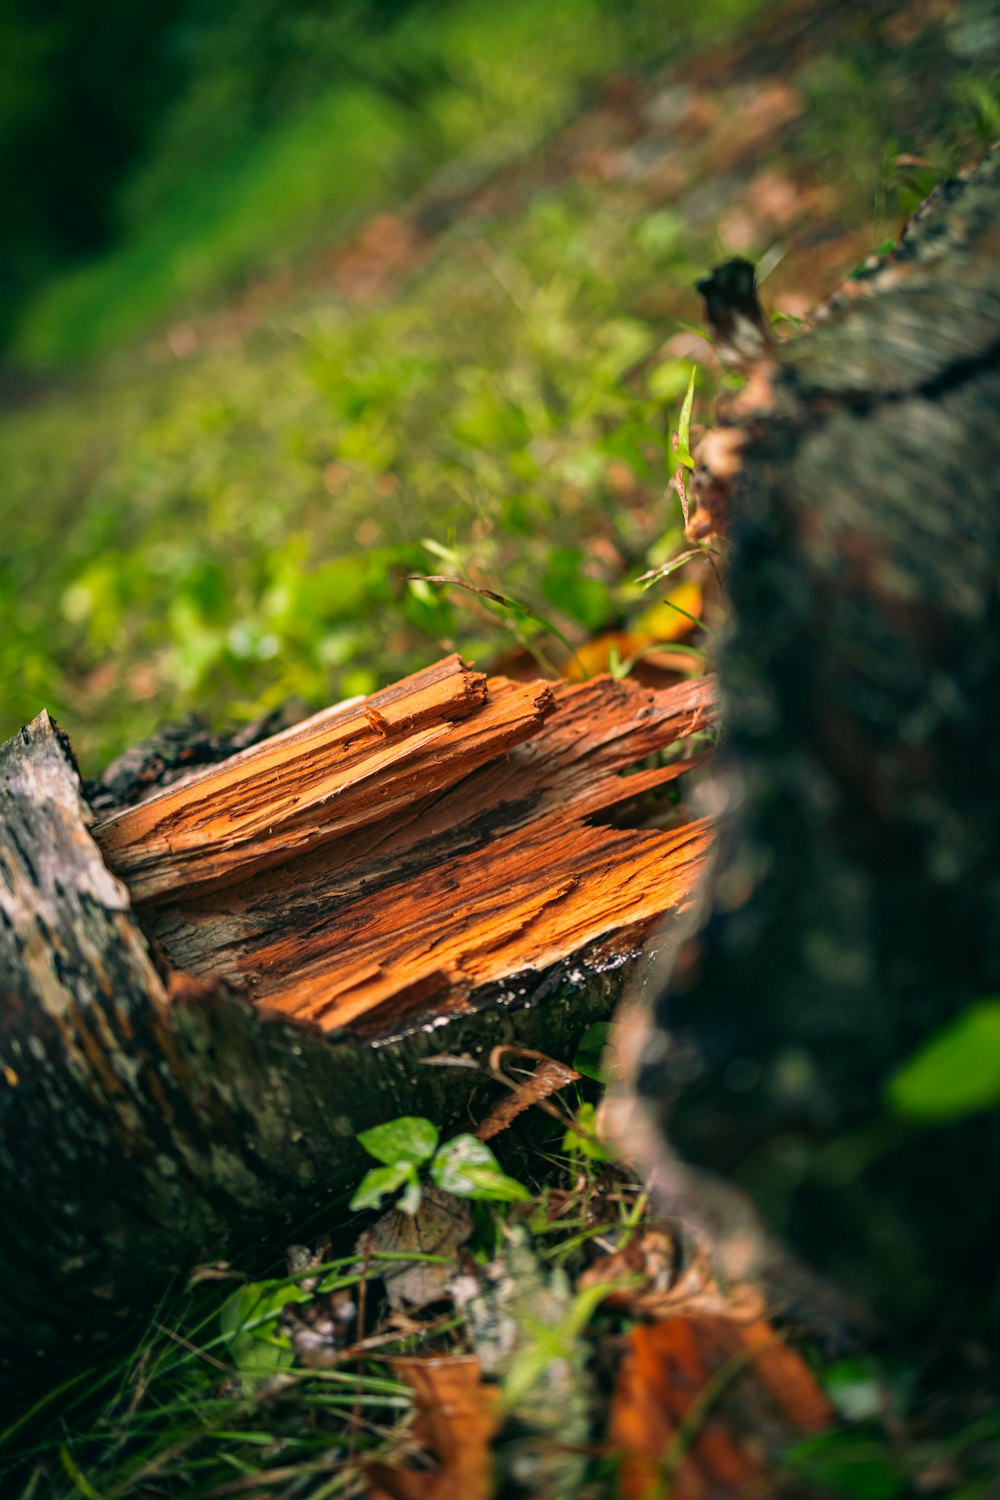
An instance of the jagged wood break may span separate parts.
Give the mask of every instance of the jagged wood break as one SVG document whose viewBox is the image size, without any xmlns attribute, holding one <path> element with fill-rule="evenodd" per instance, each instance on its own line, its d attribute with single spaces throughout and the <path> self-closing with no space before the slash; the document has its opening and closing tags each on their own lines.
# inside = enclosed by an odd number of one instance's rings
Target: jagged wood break
<svg viewBox="0 0 1000 1500">
<path fill-rule="evenodd" d="M 706 823 L 674 814 L 669 827 L 617 827 L 614 819 L 691 767 L 680 757 L 626 776 L 622 773 L 711 722 L 712 691 L 704 679 L 657 694 L 603 677 L 577 686 L 488 679 L 454 656 L 356 705 L 329 711 L 99 822 L 93 831 L 109 865 L 128 884 L 144 925 L 178 968 L 206 979 L 224 978 L 270 1008 L 329 1030 L 346 1025 L 381 1035 L 439 1008 L 463 1008 L 477 988 L 532 969 L 541 970 L 615 933 L 630 948 L 664 913 L 688 900 L 710 841 Z"/>
<path fill-rule="evenodd" d="M 569 1058 L 587 1022 L 610 1015 L 642 937 L 693 896 L 711 834 L 676 798 L 676 778 L 696 759 L 689 737 L 711 723 L 714 694 L 704 681 L 653 693 L 632 683 L 524 684 L 488 678 L 452 657 L 360 703 L 328 711 L 220 761 L 220 743 L 167 737 L 185 772 L 202 744 L 214 763 L 174 781 L 161 736 L 155 751 L 130 753 L 93 791 L 99 819 L 86 803 L 68 745 L 44 713 L 0 750 L 0 1271 L 0 1385 L 24 1391 L 28 1350 L 49 1358 L 71 1338 L 90 1341 L 150 1302 L 173 1275 L 326 1205 L 364 1170 L 356 1133 L 397 1113 L 427 1113 L 445 1127 L 465 1109 L 470 1073 L 421 1063 L 456 1054 L 485 1061 L 495 1043 L 517 1043 Z"/>
</svg>

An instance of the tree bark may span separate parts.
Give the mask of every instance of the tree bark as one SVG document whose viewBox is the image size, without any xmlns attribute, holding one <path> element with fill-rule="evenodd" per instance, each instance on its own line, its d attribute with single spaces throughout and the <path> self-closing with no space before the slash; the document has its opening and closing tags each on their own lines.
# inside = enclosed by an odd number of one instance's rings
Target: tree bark
<svg viewBox="0 0 1000 1500">
<path fill-rule="evenodd" d="M 145 757 L 133 756 L 130 782 L 119 765 L 108 783 L 126 804 L 95 818 L 84 800 L 69 746 L 45 713 L 0 750 L 0 1168 L 5 1211 L 0 1233 L 0 1344 L 10 1380 L 24 1378 L 26 1354 L 107 1337 L 174 1276 L 327 1203 L 360 1175 L 359 1131 L 399 1113 L 426 1113 L 445 1126 L 469 1096 L 470 1071 L 422 1065 L 451 1055 L 484 1062 L 496 1043 L 515 1043 L 569 1058 L 588 1022 L 608 1017 L 644 939 L 667 912 L 691 900 L 711 834 L 669 798 L 691 761 L 669 747 L 712 722 L 712 685 L 703 681 L 656 693 L 606 679 L 570 687 L 488 680 L 453 657 L 359 704 L 332 710 L 157 789 Z M 622 774 L 651 755 L 660 763 Z"/>
<path fill-rule="evenodd" d="M 634 1067 L 660 1171 L 681 1194 L 695 1191 L 675 1157 L 722 1172 L 751 1190 L 769 1222 L 817 1264 L 872 1301 L 899 1330 L 934 1313 L 950 1280 L 982 1286 L 995 1243 L 997 1195 L 988 1188 L 998 1143 L 995 1118 L 981 1116 L 950 1128 L 918 1132 L 885 1113 L 885 1083 L 904 1057 L 968 1004 L 1000 988 L 1000 502 L 1000 151 L 973 173 L 944 185 L 914 219 L 897 249 L 850 282 L 809 332 L 758 363 L 701 448 L 694 527 L 729 533 L 731 618 L 718 665 L 727 749 L 714 765 L 714 801 L 728 810 L 725 832 L 696 929 L 650 989 L 651 1021 L 639 1039 Z M 746 1224 L 737 1210 L 732 1237 L 746 1246 Z"/>
</svg>

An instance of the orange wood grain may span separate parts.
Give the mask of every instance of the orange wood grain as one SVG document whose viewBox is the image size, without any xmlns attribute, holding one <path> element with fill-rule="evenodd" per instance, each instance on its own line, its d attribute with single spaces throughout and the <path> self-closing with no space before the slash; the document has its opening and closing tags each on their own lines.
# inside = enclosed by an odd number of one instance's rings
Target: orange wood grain
<svg viewBox="0 0 1000 1500">
<path fill-rule="evenodd" d="M 205 980 L 223 978 L 269 1009 L 327 1030 L 346 1026 L 375 1035 L 429 1016 L 477 1005 L 483 991 L 605 944 L 610 962 L 633 951 L 668 912 L 684 909 L 697 888 L 711 843 L 711 827 L 663 796 L 694 759 L 679 742 L 712 723 L 715 694 L 706 678 L 658 691 L 604 677 L 578 684 L 524 684 L 478 675 L 455 656 L 345 711 L 319 715 L 98 824 L 96 834 L 107 859 L 140 903 L 145 926 L 177 968 Z"/>
<path fill-rule="evenodd" d="M 365 823 L 382 820 L 409 806 L 416 796 L 439 792 L 536 729 L 552 702 L 546 684 L 505 683 L 487 696 L 487 680 L 454 656 L 344 711 L 331 710 L 97 823 L 93 832 L 109 866 L 129 885 L 134 901 L 161 899 L 172 892 L 223 884 L 291 858 Z"/>
</svg>

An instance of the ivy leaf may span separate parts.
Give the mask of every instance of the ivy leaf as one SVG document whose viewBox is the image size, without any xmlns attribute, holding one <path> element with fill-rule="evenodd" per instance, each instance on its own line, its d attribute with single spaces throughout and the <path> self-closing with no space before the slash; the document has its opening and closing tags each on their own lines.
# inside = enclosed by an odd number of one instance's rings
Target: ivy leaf
<svg viewBox="0 0 1000 1500">
<path fill-rule="evenodd" d="M 471 1134 L 455 1136 L 441 1147 L 432 1165 L 431 1174 L 436 1184 L 445 1191 L 458 1196 L 487 1201 L 527 1201 L 531 1195 L 523 1185 L 504 1173 L 489 1147 Z"/>
<path fill-rule="evenodd" d="M 439 1134 L 432 1122 L 423 1117 L 403 1116 L 360 1133 L 356 1139 L 369 1154 L 387 1165 L 403 1163 L 419 1166 L 433 1156 L 439 1142 Z"/>
<path fill-rule="evenodd" d="M 390 1165 L 370 1170 L 362 1180 L 350 1201 L 349 1207 L 353 1210 L 378 1207 L 384 1198 L 396 1191 L 405 1182 L 416 1182 L 416 1174 L 413 1164 L 406 1162 L 396 1162 Z"/>
<path fill-rule="evenodd" d="M 907 1060 L 888 1083 L 889 1103 L 898 1114 L 929 1122 L 957 1120 L 1000 1104 L 1000 999 L 990 998 L 970 1007 L 954 1022 L 937 1033 L 930 1041 Z"/>
<path fill-rule="evenodd" d="M 413 1172 L 397 1205 L 400 1210 L 414 1216 L 420 1208 L 422 1198 L 422 1189 L 415 1172 Z"/>
</svg>

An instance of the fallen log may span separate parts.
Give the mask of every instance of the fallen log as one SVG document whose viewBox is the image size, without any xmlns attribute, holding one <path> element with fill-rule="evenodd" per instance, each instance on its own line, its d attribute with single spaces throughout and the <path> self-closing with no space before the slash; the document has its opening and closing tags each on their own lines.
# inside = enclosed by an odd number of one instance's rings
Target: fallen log
<svg viewBox="0 0 1000 1500">
<path fill-rule="evenodd" d="M 641 1135 L 663 1188 L 662 1205 L 700 1222 L 711 1247 L 736 1276 L 759 1276 L 776 1299 L 786 1301 L 795 1281 L 772 1241 L 753 1229 L 745 1201 L 703 1187 L 680 1160 L 721 1171 L 751 1192 L 773 1228 L 825 1271 L 875 1305 L 897 1335 L 967 1298 L 974 1324 L 995 1274 L 997 1115 L 982 1112 L 930 1129 L 891 1114 L 888 1087 L 896 1068 L 971 1003 L 1000 993 L 1000 503 L 1000 150 L 973 172 L 942 184 L 890 254 L 865 266 L 802 337 L 768 348 L 697 453 L 693 534 L 727 533 L 731 616 L 718 666 L 727 751 L 713 762 L 714 804 L 726 814 L 719 856 L 693 929 L 648 991 L 649 1019 L 632 1028 L 633 1078 L 645 1107 L 625 1113 L 619 1128 L 634 1148 Z"/>
<path fill-rule="evenodd" d="M 676 799 L 678 779 L 693 766 L 692 739 L 713 723 L 713 688 L 707 679 L 656 692 L 602 677 L 583 684 L 516 683 L 484 676 L 454 656 L 361 702 L 333 708 L 223 758 L 213 744 L 209 764 L 170 780 L 169 760 L 135 754 L 92 791 L 98 815 L 85 802 L 69 745 L 44 712 L 0 751 L 0 1178 L 6 1211 L 0 1233 L 0 1339 L 8 1374 L 22 1376 L 26 1352 L 106 1337 L 175 1274 L 328 1201 L 360 1175 L 356 1133 L 400 1112 L 424 1112 L 445 1125 L 467 1097 L 447 1068 L 421 1065 L 448 1053 L 483 1059 L 497 1042 L 514 1040 L 569 1058 L 588 1021 L 608 1016 L 643 942 L 665 915 L 688 905 L 703 867 L 712 832 Z"/>
</svg>

